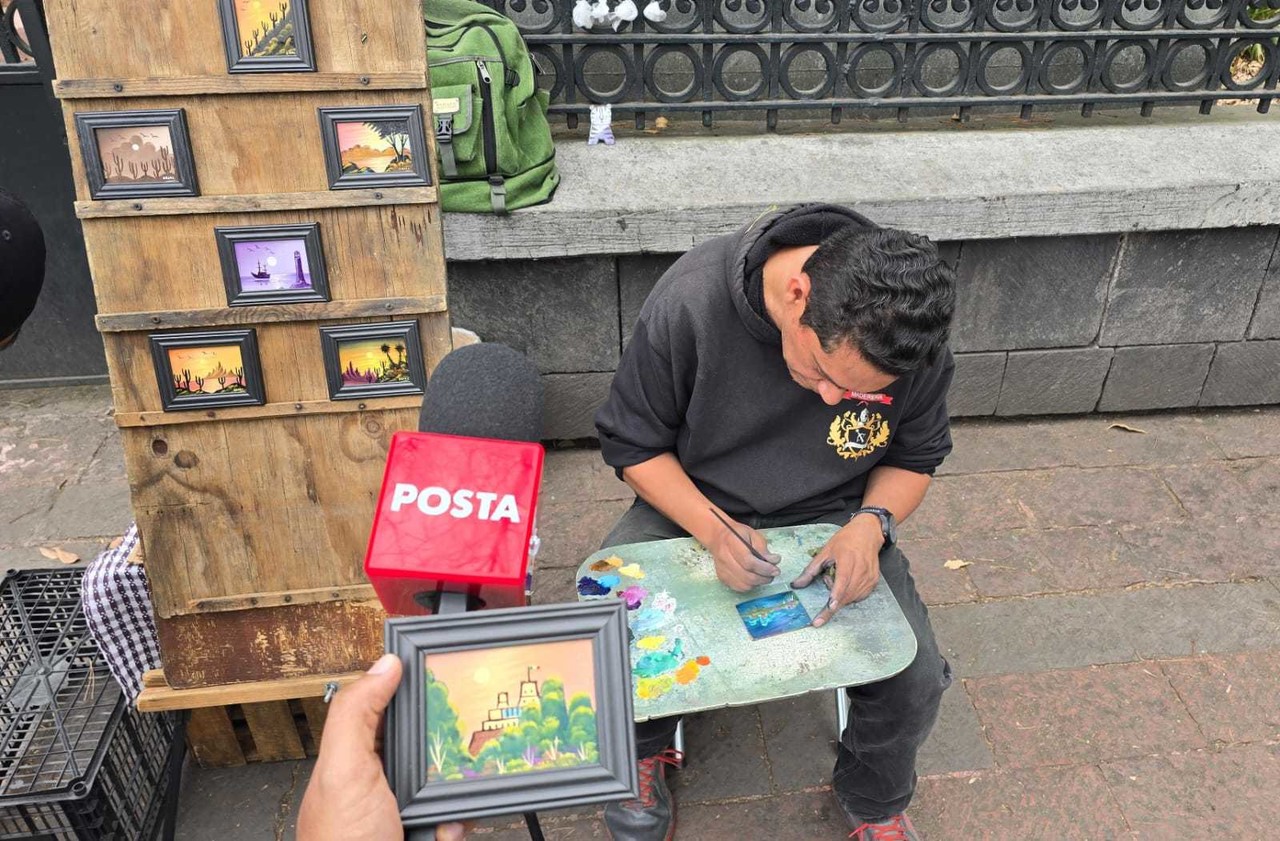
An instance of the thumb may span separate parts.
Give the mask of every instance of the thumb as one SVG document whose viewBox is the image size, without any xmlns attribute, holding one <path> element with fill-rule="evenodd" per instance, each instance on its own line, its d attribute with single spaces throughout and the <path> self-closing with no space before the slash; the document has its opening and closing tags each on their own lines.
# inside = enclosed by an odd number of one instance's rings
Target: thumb
<svg viewBox="0 0 1280 841">
<path fill-rule="evenodd" d="M 364 675 L 353 683 L 342 688 L 333 698 L 326 721 L 323 745 L 335 756 L 350 756 L 360 753 L 374 753 L 376 736 L 382 714 L 399 686 L 402 670 L 399 658 L 393 654 L 384 654 Z"/>
<path fill-rule="evenodd" d="M 790 587 L 794 589 L 802 589 L 809 586 L 813 581 L 817 575 L 821 573 L 826 565 L 830 563 L 830 559 L 825 550 L 819 552 L 810 562 L 796 579 L 790 583 Z"/>
</svg>

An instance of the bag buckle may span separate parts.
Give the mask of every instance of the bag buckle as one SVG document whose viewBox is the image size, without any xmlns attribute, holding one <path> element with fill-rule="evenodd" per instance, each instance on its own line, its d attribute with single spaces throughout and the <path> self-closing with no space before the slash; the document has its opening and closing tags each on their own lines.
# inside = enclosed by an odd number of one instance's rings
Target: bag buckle
<svg viewBox="0 0 1280 841">
<path fill-rule="evenodd" d="M 507 213 L 506 204 L 506 195 L 505 180 L 502 176 L 496 175 L 491 175 L 488 179 L 491 197 L 491 205 L 494 213 L 501 215 Z"/>
<path fill-rule="evenodd" d="M 451 143 L 454 132 L 453 129 L 453 119 L 451 115 L 441 115 L 436 118 L 436 134 L 438 142 L 447 143 Z"/>
</svg>

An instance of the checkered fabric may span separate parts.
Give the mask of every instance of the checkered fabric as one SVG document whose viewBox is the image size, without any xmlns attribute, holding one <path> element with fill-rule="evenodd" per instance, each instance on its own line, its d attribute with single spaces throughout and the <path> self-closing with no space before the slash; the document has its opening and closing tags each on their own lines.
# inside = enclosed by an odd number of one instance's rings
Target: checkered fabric
<svg viewBox="0 0 1280 841">
<path fill-rule="evenodd" d="M 141 690 L 143 673 L 161 666 L 151 600 L 148 592 L 144 565 L 136 560 L 140 547 L 137 523 L 131 524 L 119 543 L 99 554 L 87 567 L 82 584 L 82 604 L 89 628 L 110 671 L 132 702 Z"/>
</svg>

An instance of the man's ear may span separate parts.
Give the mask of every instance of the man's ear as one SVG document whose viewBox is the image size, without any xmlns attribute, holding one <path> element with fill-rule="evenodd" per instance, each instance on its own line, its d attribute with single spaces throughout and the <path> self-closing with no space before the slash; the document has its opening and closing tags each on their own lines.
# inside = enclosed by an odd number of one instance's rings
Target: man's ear
<svg viewBox="0 0 1280 841">
<path fill-rule="evenodd" d="M 793 306 L 798 305 L 802 311 L 807 307 L 807 303 L 811 290 L 811 281 L 807 273 L 800 271 L 788 278 L 784 291 L 787 304 Z"/>
</svg>

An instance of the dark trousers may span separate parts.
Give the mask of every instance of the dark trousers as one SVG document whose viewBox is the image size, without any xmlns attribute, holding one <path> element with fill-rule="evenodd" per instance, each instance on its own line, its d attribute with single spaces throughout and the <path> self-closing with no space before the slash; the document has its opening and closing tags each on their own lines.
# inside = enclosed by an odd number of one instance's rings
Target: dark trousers
<svg viewBox="0 0 1280 841">
<path fill-rule="evenodd" d="M 938 650 L 926 608 L 916 590 L 907 561 L 897 547 L 886 547 L 880 554 L 880 571 L 916 634 L 918 655 L 904 671 L 879 683 L 847 688 L 851 711 L 843 733 L 833 776 L 833 789 L 847 813 L 865 820 L 884 818 L 905 810 L 916 787 L 915 761 L 918 750 L 935 723 L 942 694 L 951 682 L 951 669 Z M 601 547 L 689 536 L 684 530 L 642 500 L 637 500 L 606 537 Z M 642 758 L 653 756 L 670 746 L 680 717 L 670 717 L 636 724 L 638 754 Z M 824 522 L 842 526 L 849 520 L 852 509 L 819 516 L 751 516 L 738 519 L 756 529 Z"/>
</svg>

